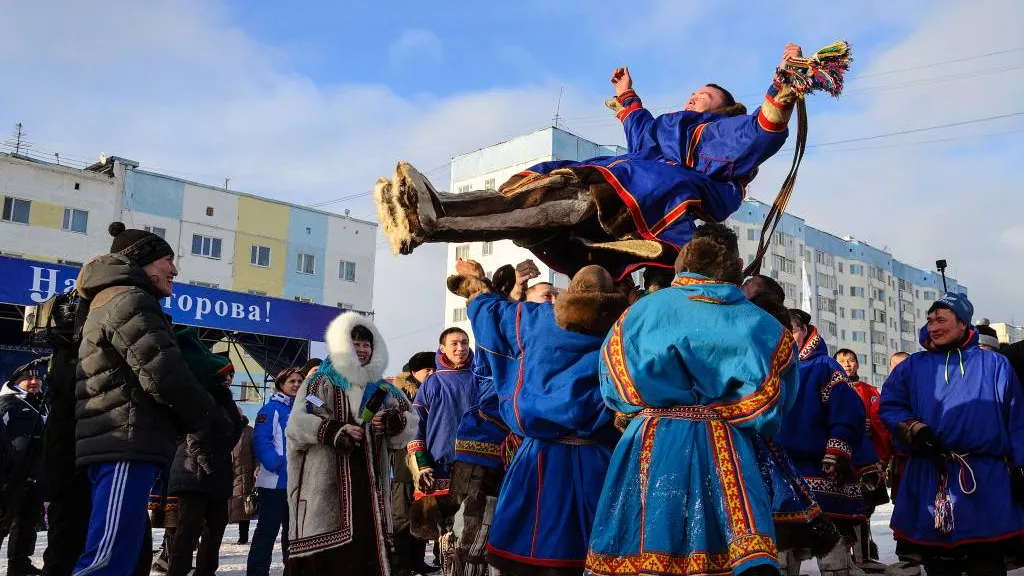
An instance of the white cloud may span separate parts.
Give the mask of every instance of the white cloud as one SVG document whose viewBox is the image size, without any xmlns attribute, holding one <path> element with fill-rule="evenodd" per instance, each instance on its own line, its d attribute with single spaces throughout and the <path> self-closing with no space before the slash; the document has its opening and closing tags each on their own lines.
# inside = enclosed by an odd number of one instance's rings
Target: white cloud
<svg viewBox="0 0 1024 576">
<path fill-rule="evenodd" d="M 400 66 L 412 63 L 420 64 L 425 63 L 439 63 L 443 61 L 444 53 L 441 40 L 434 32 L 422 29 L 410 29 L 405 31 L 389 46 L 389 57 L 392 65 Z"/>
<path fill-rule="evenodd" d="M 23 122 L 38 150 L 59 151 L 64 159 L 91 162 L 103 151 L 141 161 L 141 167 L 214 184 L 230 176 L 232 188 L 294 202 L 315 203 L 369 191 L 378 176 L 391 174 L 398 159 L 407 159 L 425 171 L 441 167 L 430 175 L 440 189 L 448 189 L 447 161 L 454 155 L 532 130 L 549 122 L 558 81 L 437 98 L 428 94 L 405 98 L 385 86 L 366 84 L 319 84 L 291 70 L 279 51 L 261 44 L 224 22 L 211 3 L 196 0 L 151 2 L 142 7 L 129 0 L 116 1 L 100 14 L 79 2 L 68 2 L 58 10 L 49 5 L 0 0 L 0 36 L 13 45 L 31 47 L 32 58 L 0 50 L 0 75 L 17 79 L 0 92 L 0 126 Z M 425 247 L 411 257 L 395 258 L 383 243 L 378 248 L 374 306 L 384 335 L 394 335 L 392 368 L 398 368 L 413 351 L 432 348 L 443 321 L 444 259 L 442 247 Z M 338 210 L 350 208 L 354 217 L 377 219 L 370 195 L 326 208 Z M 46 30 L 47 42 L 38 41 L 41 30 Z M 570 95 L 564 105 L 575 105 Z"/>
<path fill-rule="evenodd" d="M 0 126 L 22 120 L 37 147 L 93 160 L 102 151 L 140 160 L 142 166 L 213 184 L 231 176 L 232 188 L 302 203 L 312 203 L 368 191 L 379 174 L 390 174 L 397 159 L 408 159 L 423 170 L 443 167 L 430 176 L 440 188 L 448 188 L 445 163 L 454 156 L 548 124 L 560 85 L 567 84 L 561 112 L 571 127 L 600 142 L 622 142 L 621 129 L 602 107 L 605 70 L 595 70 L 602 82 L 598 94 L 559 79 L 555 65 L 532 83 L 441 98 L 428 94 L 404 97 L 385 86 L 353 83 L 320 84 L 294 71 L 284 52 L 256 41 L 232 25 L 214 3 L 199 0 L 111 1 L 101 13 L 79 2 L 45 3 L 0 0 L 0 38 L 25 50 L 0 52 L 0 75 L 10 80 L 0 92 Z M 1020 120 L 854 144 L 847 147 L 900 146 L 839 152 L 833 147 L 809 149 L 791 209 L 814 226 L 842 234 L 850 233 L 878 247 L 889 246 L 899 259 L 925 267 L 939 257 L 949 259 L 952 273 L 969 286 L 980 314 L 995 318 L 1024 317 L 1024 311 L 1012 287 L 1024 280 L 1024 272 L 1012 265 L 1019 258 L 1016 228 L 1024 203 L 1019 193 L 1020 137 L 1006 136 L 1000 149 L 982 139 L 904 146 L 908 142 L 1022 128 Z M 811 101 L 811 144 L 1016 111 L 1024 97 L 1024 79 L 1013 71 L 895 89 L 893 85 L 1009 65 L 1020 60 L 1019 53 L 852 81 L 848 95 L 834 105 Z M 880 52 L 859 52 L 853 75 L 865 75 L 1004 49 L 1024 15 L 1024 3 L 946 3 L 917 19 L 913 33 Z M 378 248 L 375 301 L 378 322 L 391 343 L 395 369 L 414 351 L 431 348 L 442 325 L 444 261 L 441 247 L 425 247 L 411 257 L 395 258 L 382 244 Z M 658 50 L 656 35 L 624 40 L 614 30 L 630 31 L 656 20 L 679 27 L 694 22 L 664 3 L 594 40 L 612 45 L 641 41 Z M 445 57 L 439 40 L 410 30 L 391 47 L 429 64 Z M 755 184 L 754 195 L 770 201 L 789 164 L 784 152 L 767 164 Z M 762 49 L 738 44 L 727 53 L 721 40 L 714 48 L 716 68 L 762 66 L 748 55 Z M 350 208 L 355 216 L 376 218 L 371 200 L 366 197 L 328 208 Z M 529 54 L 509 49 L 503 58 L 527 65 Z M 814 29 L 817 40 L 848 32 Z M 691 52 L 670 53 L 668 60 L 686 62 Z M 621 13 L 595 18 L 610 25 Z"/>
</svg>

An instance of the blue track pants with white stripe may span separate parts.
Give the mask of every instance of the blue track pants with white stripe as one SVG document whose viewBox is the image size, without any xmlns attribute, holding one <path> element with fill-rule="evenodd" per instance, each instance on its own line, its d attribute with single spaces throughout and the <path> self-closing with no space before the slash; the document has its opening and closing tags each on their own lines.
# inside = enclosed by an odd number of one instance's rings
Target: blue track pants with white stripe
<svg viewBox="0 0 1024 576">
<path fill-rule="evenodd" d="M 92 488 L 92 506 L 85 551 L 79 559 L 74 571 L 74 576 L 128 576 L 134 572 L 147 526 L 148 502 L 150 492 L 161 468 L 155 464 L 144 462 L 122 461 L 90 465 L 87 469 Z"/>
</svg>

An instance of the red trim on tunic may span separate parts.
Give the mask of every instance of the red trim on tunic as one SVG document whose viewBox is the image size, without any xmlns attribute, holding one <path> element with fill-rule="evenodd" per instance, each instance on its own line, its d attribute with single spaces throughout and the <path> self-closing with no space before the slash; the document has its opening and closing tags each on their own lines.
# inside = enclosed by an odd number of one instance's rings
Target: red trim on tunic
<svg viewBox="0 0 1024 576">
<path fill-rule="evenodd" d="M 489 541 L 486 546 L 487 552 L 506 559 L 529 565 L 551 567 L 580 568 L 584 567 L 584 560 L 554 559 L 546 559 L 529 557 L 523 556 L 496 548 Z"/>
<path fill-rule="evenodd" d="M 702 201 L 698 199 L 692 199 L 683 201 L 665 215 L 650 231 L 656 236 L 665 230 L 688 211 L 692 207 L 702 206 Z"/>
<path fill-rule="evenodd" d="M 686 161 L 686 165 L 691 168 L 694 168 L 696 164 L 696 151 L 703 132 L 709 122 L 707 122 L 697 126 L 694 131 L 694 132 L 689 141 L 687 148 Z"/>
<path fill-rule="evenodd" d="M 624 108 L 616 113 L 616 117 L 624 124 L 628 116 L 634 112 L 643 108 L 639 102 L 634 102 Z"/>
<path fill-rule="evenodd" d="M 539 530 L 541 510 L 541 502 L 543 487 L 543 466 L 542 451 L 537 451 L 537 462 L 538 484 L 536 499 L 535 516 L 535 523 L 533 531 L 533 536 L 531 546 L 531 556 L 536 556 L 536 551 L 537 535 Z"/>
<path fill-rule="evenodd" d="M 520 333 L 522 309 L 523 309 L 522 302 L 517 306 L 516 319 L 516 332 L 517 344 L 519 348 L 519 371 L 518 378 L 513 398 L 513 406 L 517 424 L 520 430 L 524 430 L 518 406 L 518 396 L 521 390 L 523 384 L 526 361 L 525 352 L 522 345 Z"/>
<path fill-rule="evenodd" d="M 983 543 L 996 543 L 1005 540 L 1014 539 L 1024 535 L 1024 529 L 1004 535 L 986 538 L 977 538 L 961 540 L 953 543 L 948 543 L 934 542 L 912 538 L 908 536 L 894 526 L 890 526 L 894 533 L 894 537 L 900 539 L 919 545 L 946 548 L 954 548 L 958 546 Z"/>
</svg>

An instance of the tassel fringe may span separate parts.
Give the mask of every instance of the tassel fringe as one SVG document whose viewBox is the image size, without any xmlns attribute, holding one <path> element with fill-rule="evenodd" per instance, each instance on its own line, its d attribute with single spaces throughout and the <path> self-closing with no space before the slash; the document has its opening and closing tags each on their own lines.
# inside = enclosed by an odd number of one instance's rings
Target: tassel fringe
<svg viewBox="0 0 1024 576">
<path fill-rule="evenodd" d="M 846 41 L 838 41 L 819 50 L 809 57 L 791 59 L 776 71 L 776 80 L 781 84 L 791 87 L 800 98 L 812 93 L 822 91 L 835 97 L 841 95 L 844 85 L 844 79 L 852 61 L 852 49 Z"/>
</svg>

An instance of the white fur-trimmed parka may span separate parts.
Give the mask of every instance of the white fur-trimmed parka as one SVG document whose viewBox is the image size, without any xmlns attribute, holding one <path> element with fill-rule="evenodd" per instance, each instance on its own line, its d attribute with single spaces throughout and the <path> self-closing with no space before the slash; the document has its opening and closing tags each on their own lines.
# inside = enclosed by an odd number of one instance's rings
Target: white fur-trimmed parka
<svg viewBox="0 0 1024 576">
<path fill-rule="evenodd" d="M 290 555 L 300 557 L 351 543 L 356 526 L 372 526 L 380 537 L 376 539 L 380 563 L 371 573 L 387 576 L 391 572 L 387 561 L 392 545 L 389 450 L 400 450 L 415 436 L 418 419 L 405 395 L 381 379 L 388 362 L 387 346 L 372 322 L 359 314 L 346 312 L 331 322 L 325 335 L 328 357 L 318 370 L 303 383 L 296 396 L 286 430 L 287 454 Z M 379 386 L 388 391 L 379 412 L 385 412 L 385 432 L 376 432 L 370 422 L 359 419 L 365 394 L 368 399 Z M 374 336 L 371 360 L 364 366 L 358 360 L 351 335 L 357 325 L 365 328 Z M 371 521 L 353 519 L 353 499 L 371 500 Z M 366 439 L 358 443 L 339 428 L 346 424 L 361 426 Z M 352 451 L 362 451 L 366 468 L 353 469 L 350 463 Z M 361 475 L 356 485 L 365 487 L 355 494 L 352 480 L 355 474 Z"/>
</svg>

